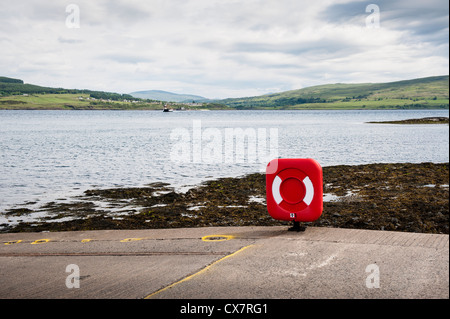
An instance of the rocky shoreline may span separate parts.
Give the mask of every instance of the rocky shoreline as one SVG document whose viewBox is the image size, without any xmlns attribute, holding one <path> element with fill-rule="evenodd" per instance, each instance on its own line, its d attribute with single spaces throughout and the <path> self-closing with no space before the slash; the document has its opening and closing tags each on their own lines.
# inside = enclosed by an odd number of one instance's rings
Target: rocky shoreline
<svg viewBox="0 0 450 319">
<path fill-rule="evenodd" d="M 374 124 L 449 124 L 449 118 L 447 117 L 425 117 L 427 118 L 415 119 L 410 119 L 395 121 L 387 121 L 373 122 L 369 122 L 367 123 Z"/>
<path fill-rule="evenodd" d="M 144 187 L 134 188 L 96 189 L 86 191 L 82 196 L 48 203 L 35 210 L 19 207 L 5 211 L 4 216 L 16 222 L 0 224 L 0 232 L 80 231 L 84 230 L 174 228 L 187 227 L 228 226 L 252 226 L 291 225 L 286 222 L 274 221 L 267 212 L 265 200 L 265 176 L 261 174 L 252 174 L 243 177 L 233 178 L 224 178 L 207 182 L 184 193 L 178 192 L 168 184 L 156 183 Z M 378 164 L 324 167 L 324 211 L 322 217 L 314 223 L 306 223 L 304 226 L 350 228 L 426 233 L 436 233 L 449 234 L 449 164 L 421 163 L 423 164 Z M 37 213 L 40 217 L 34 220 L 29 218 Z"/>
</svg>

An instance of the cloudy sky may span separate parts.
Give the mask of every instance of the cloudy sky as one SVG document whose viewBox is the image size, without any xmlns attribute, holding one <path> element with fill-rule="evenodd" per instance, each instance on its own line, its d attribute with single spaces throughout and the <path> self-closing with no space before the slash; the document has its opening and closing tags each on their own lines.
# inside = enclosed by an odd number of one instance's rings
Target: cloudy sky
<svg viewBox="0 0 450 319">
<path fill-rule="evenodd" d="M 201 95 L 210 98 L 251 96 L 331 83 L 384 82 L 448 74 L 449 62 L 449 6 L 447 0 L 313 0 L 108 0 L 22 0 L 16 1 L 0 0 L 0 75 L 23 79 L 27 83 L 56 87 L 101 90 L 124 93 L 154 89 Z"/>
</svg>

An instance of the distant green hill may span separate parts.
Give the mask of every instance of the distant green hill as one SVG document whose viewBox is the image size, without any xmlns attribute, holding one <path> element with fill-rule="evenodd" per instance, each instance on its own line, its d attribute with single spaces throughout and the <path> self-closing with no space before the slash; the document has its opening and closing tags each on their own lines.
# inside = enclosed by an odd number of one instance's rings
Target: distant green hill
<svg viewBox="0 0 450 319">
<path fill-rule="evenodd" d="M 386 83 L 346 84 L 334 84 L 315 86 L 302 89 L 254 97 L 226 99 L 219 101 L 229 107 L 240 109 L 265 108 L 284 109 L 387 109 L 410 108 L 449 108 L 449 75 Z"/>
<path fill-rule="evenodd" d="M 170 96 L 169 100 L 175 101 L 174 96 L 182 97 L 183 101 L 203 103 L 189 108 L 230 109 L 373 109 L 449 109 L 449 75 L 386 83 L 346 84 L 335 84 L 323 85 L 285 92 L 254 97 L 227 99 L 214 101 L 208 100 L 199 100 L 200 96 L 183 95 L 168 93 L 165 98 L 146 100 L 126 94 L 96 91 L 45 87 L 25 83 L 21 80 L 7 77 L 0 77 L 0 109 L 162 109 L 162 102 L 154 100 L 165 100 Z M 170 103 L 178 109 L 186 106 L 175 103 Z"/>
<path fill-rule="evenodd" d="M 0 83 L 14 83 L 23 84 L 23 81 L 19 79 L 17 79 L 5 77 L 0 76 Z"/>
<path fill-rule="evenodd" d="M 122 94 L 110 92 L 44 87 L 31 84 L 25 84 L 22 80 L 5 77 L 0 77 L 0 109 L 13 110 L 25 109 L 28 110 L 162 110 L 164 102 L 151 99 L 145 99 L 137 98 L 127 94 Z M 186 106 L 186 105 L 174 103 L 169 103 L 172 108 L 179 109 L 185 108 L 194 109 L 198 109 L 207 108 L 203 104 Z M 206 106 L 210 109 L 218 109 L 227 108 L 223 105 L 211 105 Z"/>
<path fill-rule="evenodd" d="M 174 102 L 193 102 L 200 103 L 209 99 L 201 96 L 186 94 L 178 94 L 170 92 L 158 90 L 150 90 L 148 91 L 141 91 L 129 93 L 134 97 L 145 99 L 157 100 L 161 101 Z"/>
<path fill-rule="evenodd" d="M 30 84 L 25 84 L 23 80 L 10 78 L 6 77 L 0 77 L 0 96 L 10 96 L 28 94 L 88 94 L 92 97 L 99 99 L 108 99 L 116 101 L 126 99 L 134 99 L 131 95 L 108 92 L 96 91 L 88 90 L 68 89 L 58 88 L 44 87 L 36 85 Z"/>
</svg>

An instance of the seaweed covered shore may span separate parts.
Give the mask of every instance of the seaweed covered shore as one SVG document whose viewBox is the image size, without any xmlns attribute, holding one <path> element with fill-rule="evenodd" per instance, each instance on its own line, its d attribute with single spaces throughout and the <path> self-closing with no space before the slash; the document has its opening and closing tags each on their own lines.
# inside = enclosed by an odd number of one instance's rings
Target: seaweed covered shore
<svg viewBox="0 0 450 319">
<path fill-rule="evenodd" d="M 98 189 L 88 190 L 81 196 L 46 204 L 35 210 L 19 207 L 5 211 L 5 217 L 16 221 L 0 225 L 0 232 L 76 231 L 81 230 L 170 228 L 214 226 L 250 226 L 289 225 L 289 223 L 273 220 L 267 212 L 265 200 L 265 176 L 261 174 L 253 174 L 242 177 L 234 178 L 223 178 L 207 182 L 185 192 L 178 192 L 168 184 L 160 183 L 151 184 L 145 187 L 131 188 Z M 324 167 L 324 211 L 322 217 L 314 223 L 308 223 L 304 226 L 350 228 L 429 233 L 449 234 L 449 164 L 421 163 L 423 164 L 378 164 Z M 32 215 L 39 215 L 39 219 L 29 220 Z"/>
<path fill-rule="evenodd" d="M 393 121 L 389 121 L 373 122 L 369 122 L 367 123 L 376 124 L 445 124 L 449 125 L 449 118 L 447 117 L 427 117 L 425 118 L 416 119 L 412 119 Z"/>
</svg>

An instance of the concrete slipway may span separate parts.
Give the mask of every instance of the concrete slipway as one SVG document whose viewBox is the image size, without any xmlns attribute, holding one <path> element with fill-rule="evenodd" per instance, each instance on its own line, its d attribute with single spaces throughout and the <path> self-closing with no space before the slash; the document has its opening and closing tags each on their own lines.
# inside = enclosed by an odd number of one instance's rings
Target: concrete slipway
<svg viewBox="0 0 450 319">
<path fill-rule="evenodd" d="M 288 232 L 286 227 L 218 227 L 208 228 L 145 230 L 115 230 L 76 232 L 0 234 L 0 299 L 66 298 L 83 299 L 89 298 L 116 299 L 288 299 L 321 298 L 449 298 L 449 235 L 443 235 L 310 227 L 304 232 Z"/>
</svg>

